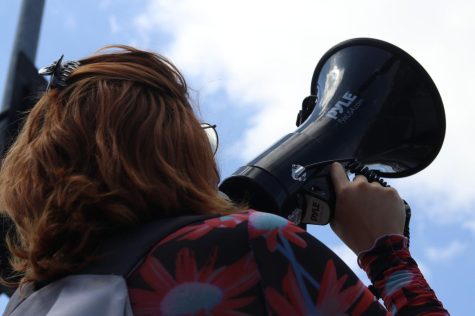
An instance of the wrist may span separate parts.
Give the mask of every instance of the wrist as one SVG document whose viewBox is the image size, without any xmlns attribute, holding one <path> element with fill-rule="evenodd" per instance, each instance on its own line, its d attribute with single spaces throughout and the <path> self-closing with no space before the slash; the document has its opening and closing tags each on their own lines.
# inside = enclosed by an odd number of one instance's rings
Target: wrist
<svg viewBox="0 0 475 316">
<path fill-rule="evenodd" d="M 387 257 L 394 257 L 395 252 L 407 252 L 407 256 L 410 257 L 408 249 L 408 239 L 401 234 L 386 234 L 378 238 L 373 242 L 372 246 L 367 249 L 362 251 L 357 254 L 359 267 L 368 272 L 369 266 L 376 260 L 381 260 Z"/>
<path fill-rule="evenodd" d="M 395 280 L 405 276 L 401 269 L 406 269 L 417 265 L 411 257 L 408 248 L 408 240 L 405 236 L 398 234 L 392 234 L 379 237 L 369 249 L 358 254 L 358 264 L 367 274 L 372 283 L 369 288 L 378 299 L 387 294 L 387 287 L 388 277 Z M 404 280 L 398 280 L 398 283 L 404 283 Z"/>
</svg>

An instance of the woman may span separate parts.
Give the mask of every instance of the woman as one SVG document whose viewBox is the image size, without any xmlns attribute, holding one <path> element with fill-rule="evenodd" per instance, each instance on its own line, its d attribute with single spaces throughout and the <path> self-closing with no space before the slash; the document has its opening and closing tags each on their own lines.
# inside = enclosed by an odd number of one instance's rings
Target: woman
<svg viewBox="0 0 475 316">
<path fill-rule="evenodd" d="M 219 178 L 211 147 L 189 102 L 185 81 L 177 69 L 161 56 L 129 47 L 121 46 L 98 53 L 70 66 L 67 71 L 59 74 L 28 116 L 24 126 L 5 159 L 0 174 L 0 205 L 15 222 L 18 235 L 10 244 L 15 271 L 22 274 L 22 283 L 39 283 L 72 274 L 94 261 L 101 240 L 112 232 L 165 217 L 189 214 L 222 214 L 182 228 L 157 243 L 128 280 L 129 297 L 136 315 L 251 315 L 268 314 L 293 315 L 386 314 L 386 310 L 343 262 L 325 246 L 301 229 L 278 216 L 249 210 L 243 211 L 221 197 L 217 190 Z M 332 229 L 359 257 L 359 263 L 374 283 L 374 291 L 383 297 L 387 310 L 394 314 L 432 313 L 442 315 L 447 314 L 427 284 L 408 251 L 406 239 L 401 235 L 404 227 L 404 206 L 396 191 L 368 181 L 360 175 L 350 183 L 340 164 L 333 164 L 332 177 L 338 195 Z"/>
</svg>

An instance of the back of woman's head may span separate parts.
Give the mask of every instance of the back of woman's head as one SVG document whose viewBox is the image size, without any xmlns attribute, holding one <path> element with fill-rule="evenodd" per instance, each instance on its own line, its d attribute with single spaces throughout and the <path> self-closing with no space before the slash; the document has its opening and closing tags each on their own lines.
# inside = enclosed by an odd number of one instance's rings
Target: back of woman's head
<svg viewBox="0 0 475 316">
<path fill-rule="evenodd" d="M 161 56 L 129 47 L 119 46 L 80 61 L 81 65 L 69 77 L 66 87 L 49 89 L 31 110 L 18 137 L 5 158 L 0 173 L 0 206 L 15 222 L 18 235 L 10 244 L 16 270 L 25 273 L 25 280 L 36 280 L 52 278 L 74 271 L 86 263 L 94 252 L 99 239 L 110 230 L 138 224 L 156 218 L 183 214 L 220 212 L 232 207 L 217 195 L 218 173 L 208 140 L 190 106 L 185 81 L 177 69 Z"/>
</svg>

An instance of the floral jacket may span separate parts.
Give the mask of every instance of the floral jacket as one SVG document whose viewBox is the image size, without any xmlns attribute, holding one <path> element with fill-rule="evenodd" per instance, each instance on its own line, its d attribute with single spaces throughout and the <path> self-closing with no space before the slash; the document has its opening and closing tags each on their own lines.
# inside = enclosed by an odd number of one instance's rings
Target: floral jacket
<svg viewBox="0 0 475 316">
<path fill-rule="evenodd" d="M 373 248 L 359 257 L 359 264 L 367 273 L 374 285 L 374 291 L 380 294 L 386 307 L 381 305 L 370 290 L 361 282 L 345 263 L 323 244 L 308 233 L 279 216 L 250 210 L 245 212 L 209 219 L 180 229 L 155 245 L 143 262 L 128 279 L 129 294 L 135 315 L 331 315 L 448 315 L 423 277 L 407 248 L 407 240 L 402 236 L 394 235 L 381 238 Z"/>
</svg>

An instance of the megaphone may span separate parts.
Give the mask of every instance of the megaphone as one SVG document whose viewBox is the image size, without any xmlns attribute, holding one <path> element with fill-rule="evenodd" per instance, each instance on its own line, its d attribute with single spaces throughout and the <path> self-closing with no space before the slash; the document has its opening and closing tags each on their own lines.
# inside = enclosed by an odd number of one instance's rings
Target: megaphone
<svg viewBox="0 0 475 316">
<path fill-rule="evenodd" d="M 332 184 L 325 167 L 333 161 L 340 161 L 348 169 L 367 176 L 370 180 L 384 183 L 381 177 L 393 178 L 404 177 L 415 174 L 429 165 L 439 153 L 445 134 L 445 115 L 442 100 L 434 83 L 422 66 L 410 55 L 394 45 L 380 40 L 365 38 L 356 38 L 339 43 L 322 56 L 316 67 L 311 81 L 310 96 L 304 99 L 301 110 L 297 118 L 297 129 L 284 137 L 222 182 L 220 188 L 232 201 L 247 203 L 252 209 L 279 214 L 301 224 L 326 224 L 331 220 L 335 197 Z"/>
</svg>

